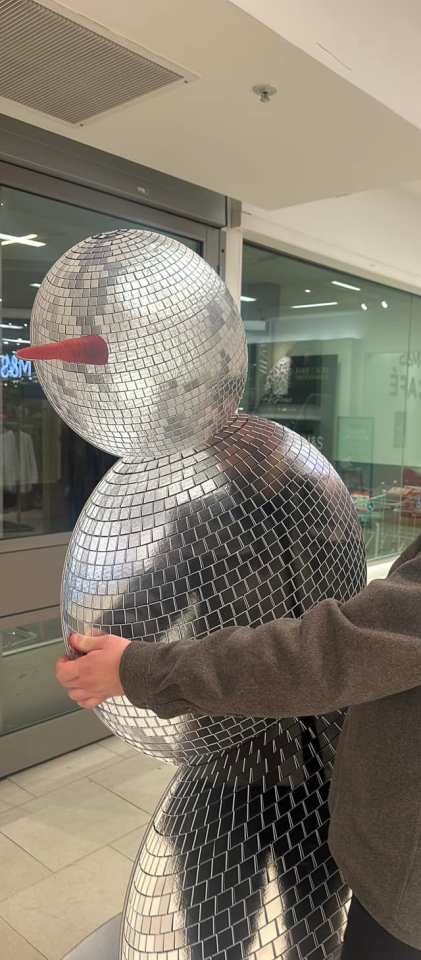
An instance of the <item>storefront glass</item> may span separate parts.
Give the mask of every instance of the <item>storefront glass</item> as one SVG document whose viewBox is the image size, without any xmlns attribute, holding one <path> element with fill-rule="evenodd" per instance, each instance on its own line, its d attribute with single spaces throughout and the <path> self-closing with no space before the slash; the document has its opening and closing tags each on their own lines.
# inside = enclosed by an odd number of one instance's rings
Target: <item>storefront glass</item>
<svg viewBox="0 0 421 960">
<path fill-rule="evenodd" d="M 62 641 L 59 611 L 55 609 L 50 611 L 34 612 L 32 621 L 26 622 L 28 618 L 17 618 L 17 622 L 6 626 L 0 617 L 0 697 L 1 703 L 0 734 L 6 734 L 50 718 L 76 711 L 78 706 L 66 696 L 55 680 L 55 663 L 62 650 Z"/>
<path fill-rule="evenodd" d="M 392 556 L 413 540 L 421 526 L 421 433 L 420 429 L 421 389 L 421 298 L 367 280 L 308 263 L 247 243 L 244 247 L 242 311 L 249 343 L 249 375 L 242 409 L 280 422 L 311 440 L 335 466 L 351 493 L 365 532 L 369 560 Z"/>
<path fill-rule="evenodd" d="M 153 229 L 168 233 L 200 254 L 207 253 L 206 240 L 194 239 L 205 231 L 193 223 L 153 211 L 150 218 L 163 224 L 161 229 L 42 196 L 4 185 L 0 187 L 0 542 L 0 578 L 3 588 L 0 599 L 0 779 L 3 774 L 1 749 L 3 736 L 3 756 L 10 748 L 5 742 L 18 731 L 35 729 L 45 721 L 62 718 L 79 710 L 54 680 L 54 663 L 63 650 L 59 607 L 59 586 L 66 541 L 87 498 L 114 459 L 80 439 L 61 421 L 45 398 L 37 380 L 34 365 L 16 358 L 16 351 L 30 341 L 30 315 L 36 293 L 49 268 L 68 248 L 90 235 L 118 228 Z M 15 770 L 36 761 L 36 744 L 28 757 L 18 741 Z M 176 226 L 185 226 L 193 232 L 191 236 L 179 235 Z M 51 756 L 57 752 L 53 735 Z M 169 219 L 175 230 L 165 229 Z M 40 736 L 41 756 L 45 747 Z M 131 204 L 135 216 L 136 205 Z"/>
<path fill-rule="evenodd" d="M 59 256 L 75 243 L 92 234 L 121 227 L 140 227 L 134 223 L 0 185 L 0 447 L 0 538 L 9 539 L 71 530 L 86 499 L 113 459 L 80 439 L 59 419 L 43 395 L 32 364 L 15 358 L 16 350 L 28 343 L 30 336 L 29 324 L 32 305 L 38 288 L 46 273 Z M 201 245 L 195 240 L 179 236 L 177 238 L 200 253 Z"/>
</svg>

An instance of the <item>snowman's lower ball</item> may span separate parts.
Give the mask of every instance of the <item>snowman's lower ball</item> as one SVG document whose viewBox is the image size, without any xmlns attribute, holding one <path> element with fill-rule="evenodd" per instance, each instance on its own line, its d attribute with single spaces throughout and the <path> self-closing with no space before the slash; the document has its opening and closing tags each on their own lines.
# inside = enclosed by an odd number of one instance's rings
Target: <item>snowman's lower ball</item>
<svg viewBox="0 0 421 960">
<path fill-rule="evenodd" d="M 137 642 L 169 642 L 184 638 L 199 639 L 229 624 L 250 627 L 282 617 L 298 617 L 323 598 L 348 599 L 364 585 L 366 568 L 363 539 L 352 501 L 343 483 L 327 460 L 301 437 L 273 422 L 246 416 L 236 418 L 207 449 L 146 462 L 118 461 L 101 481 L 83 508 L 69 546 L 64 572 L 62 601 L 64 637 L 71 631 L 86 633 L 97 627 Z M 248 717 L 159 719 L 151 712 L 134 707 L 125 697 L 108 699 L 96 711 L 104 723 L 115 734 L 152 756 L 181 763 L 199 763 L 261 733 L 273 721 Z"/>
</svg>

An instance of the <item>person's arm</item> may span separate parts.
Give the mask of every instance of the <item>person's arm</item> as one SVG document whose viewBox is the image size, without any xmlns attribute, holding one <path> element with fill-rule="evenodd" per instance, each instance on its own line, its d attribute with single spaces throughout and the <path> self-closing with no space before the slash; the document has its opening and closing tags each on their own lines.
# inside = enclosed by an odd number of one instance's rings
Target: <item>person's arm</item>
<svg viewBox="0 0 421 960">
<path fill-rule="evenodd" d="M 128 643 L 120 662 L 120 679 L 125 694 L 134 705 L 153 710 L 159 717 L 168 718 L 191 712 L 215 715 L 246 715 L 280 717 L 325 713 L 354 704 L 381 698 L 421 685 L 421 558 L 421 537 L 402 556 L 387 579 L 374 582 L 354 598 L 343 604 L 328 599 L 312 609 L 301 620 L 281 619 L 253 629 L 230 627 L 199 640 L 152 644 L 143 642 Z"/>
</svg>

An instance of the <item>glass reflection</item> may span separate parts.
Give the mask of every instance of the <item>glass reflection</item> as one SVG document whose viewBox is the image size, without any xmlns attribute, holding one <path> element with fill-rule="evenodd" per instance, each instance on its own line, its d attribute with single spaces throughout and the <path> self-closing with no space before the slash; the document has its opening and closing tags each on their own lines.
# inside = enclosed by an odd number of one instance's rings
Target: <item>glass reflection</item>
<svg viewBox="0 0 421 960">
<path fill-rule="evenodd" d="M 421 396 L 421 297 L 286 256 L 272 250 L 244 244 L 242 313 L 247 333 L 249 353 L 249 376 L 242 404 L 244 410 L 281 422 L 308 439 L 331 461 L 351 492 L 364 532 L 369 560 L 395 555 L 416 537 L 421 525 L 421 435 L 418 427 Z"/>
<path fill-rule="evenodd" d="M 60 421 L 43 395 L 32 363 L 16 359 L 15 352 L 30 341 L 30 318 L 33 302 L 42 280 L 54 262 L 71 246 L 90 235 L 120 227 L 140 226 L 138 224 L 0 186 L 0 505 L 0 537 L 11 538 L 71 530 L 88 496 L 114 459 L 81 440 Z M 200 244 L 187 238 L 177 238 L 200 253 Z"/>
</svg>

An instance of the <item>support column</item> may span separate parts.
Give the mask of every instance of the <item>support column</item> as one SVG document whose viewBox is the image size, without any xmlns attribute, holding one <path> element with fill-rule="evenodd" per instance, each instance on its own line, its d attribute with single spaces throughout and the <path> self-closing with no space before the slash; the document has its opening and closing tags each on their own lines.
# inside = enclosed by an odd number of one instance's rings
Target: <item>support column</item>
<svg viewBox="0 0 421 960">
<path fill-rule="evenodd" d="M 223 256 L 222 260 L 223 268 L 223 278 L 238 307 L 240 307 L 240 302 L 242 279 L 242 261 L 243 239 L 243 232 L 241 226 L 225 228 L 222 232 L 223 236 Z"/>
</svg>

